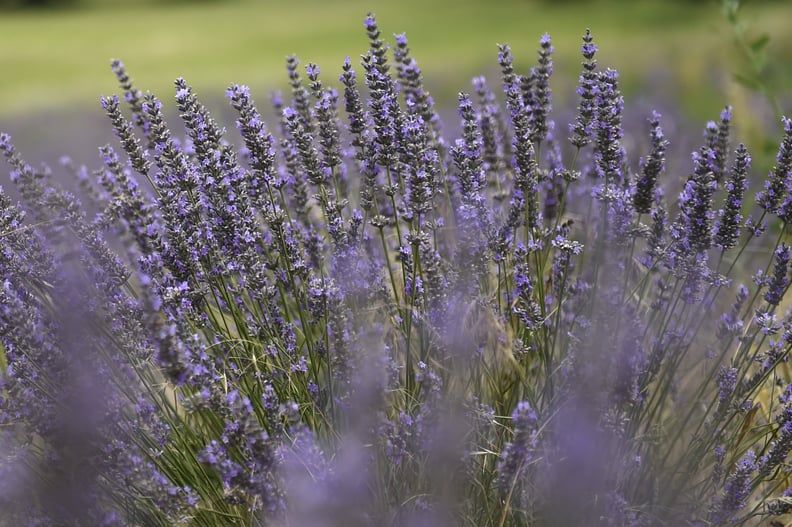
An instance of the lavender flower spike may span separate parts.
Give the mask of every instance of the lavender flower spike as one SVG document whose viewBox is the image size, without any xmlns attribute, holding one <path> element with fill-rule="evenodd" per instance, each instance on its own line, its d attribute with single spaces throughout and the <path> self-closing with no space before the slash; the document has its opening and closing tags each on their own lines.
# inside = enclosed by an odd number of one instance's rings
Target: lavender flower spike
<svg viewBox="0 0 792 527">
<path fill-rule="evenodd" d="M 654 111 L 649 121 L 651 128 L 651 151 L 647 158 L 641 160 L 642 169 L 641 176 L 637 179 L 633 196 L 633 205 L 636 212 L 640 214 L 651 213 L 657 178 L 665 169 L 665 152 L 668 145 L 659 122 L 661 115 Z"/>
<path fill-rule="evenodd" d="M 719 218 L 714 227 L 713 244 L 723 250 L 734 248 L 739 238 L 742 219 L 741 209 L 744 193 L 747 188 L 747 178 L 751 163 L 751 159 L 744 144 L 740 144 L 736 151 L 736 158 L 731 169 L 731 175 L 725 186 L 728 193 L 723 207 L 719 212 Z"/>
<path fill-rule="evenodd" d="M 768 304 L 773 305 L 778 305 L 782 299 L 787 288 L 790 282 L 789 276 L 790 248 L 786 243 L 782 243 L 776 250 L 774 255 L 775 263 L 773 274 L 769 284 L 768 289 L 764 297 Z"/>
<path fill-rule="evenodd" d="M 783 116 L 782 121 L 784 125 L 784 137 L 778 151 L 776 161 L 776 165 L 769 175 L 765 183 L 765 188 L 757 194 L 756 199 L 757 204 L 768 212 L 775 213 L 787 193 L 791 183 L 790 179 L 792 176 L 792 119 Z"/>
<path fill-rule="evenodd" d="M 533 451 L 537 445 L 537 415 L 528 402 L 519 402 L 512 415 L 512 420 L 514 431 L 514 435 L 511 442 L 506 445 L 498 465 L 498 484 L 502 491 L 507 493 L 512 486 L 517 485 L 533 456 Z"/>
<path fill-rule="evenodd" d="M 581 48 L 581 52 L 585 60 L 582 64 L 584 70 L 580 77 L 577 92 L 580 97 L 580 101 L 578 109 L 578 115 L 574 123 L 570 124 L 570 141 L 574 146 L 581 148 L 591 142 L 592 126 L 596 111 L 594 99 L 596 73 L 594 72 L 597 64 L 594 56 L 598 48 L 593 42 L 593 38 L 589 29 L 586 29 L 583 39 L 583 44 Z"/>
<path fill-rule="evenodd" d="M 756 456 L 753 451 L 749 451 L 737 464 L 735 470 L 725 483 L 723 491 L 723 495 L 718 501 L 717 507 L 713 513 L 712 525 L 723 525 L 728 523 L 733 520 L 736 514 L 746 506 L 747 500 L 751 492 L 751 476 L 757 469 Z"/>
<path fill-rule="evenodd" d="M 713 215 L 712 206 L 712 198 L 716 188 L 712 173 L 708 169 L 709 165 L 708 161 L 712 155 L 712 151 L 705 147 L 693 155 L 696 167 L 694 173 L 688 180 L 679 198 L 679 205 L 682 225 L 681 236 L 684 245 L 694 253 L 705 251 L 712 245 L 712 235 L 711 228 Z"/>
<path fill-rule="evenodd" d="M 531 71 L 532 87 L 532 96 L 534 103 L 531 108 L 531 122 L 533 129 L 533 141 L 537 144 L 546 138 L 548 132 L 552 127 L 552 123 L 547 120 L 552 109 L 551 103 L 552 97 L 549 85 L 549 80 L 553 73 L 552 55 L 554 51 L 549 34 L 545 34 L 540 38 L 539 65 Z"/>
<path fill-rule="evenodd" d="M 725 172 L 728 154 L 730 126 L 733 113 L 731 106 L 727 106 L 720 114 L 720 120 L 717 124 L 713 122 L 708 123 L 706 133 L 708 145 L 714 152 L 713 171 L 716 182 L 720 183 L 724 176 Z"/>
</svg>

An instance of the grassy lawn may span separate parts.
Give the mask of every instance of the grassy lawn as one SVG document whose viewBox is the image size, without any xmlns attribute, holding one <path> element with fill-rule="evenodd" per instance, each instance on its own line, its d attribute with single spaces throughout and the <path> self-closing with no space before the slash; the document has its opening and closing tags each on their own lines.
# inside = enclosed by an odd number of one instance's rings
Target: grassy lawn
<svg viewBox="0 0 792 527">
<path fill-rule="evenodd" d="M 482 73 L 495 74 L 496 42 L 511 43 L 519 67 L 531 66 L 540 35 L 548 31 L 555 39 L 558 76 L 553 87 L 561 93 L 572 88 L 578 71 L 580 34 L 589 26 L 601 48 L 600 63 L 620 70 L 629 95 L 648 85 L 684 90 L 686 109 L 700 116 L 713 116 L 727 100 L 735 100 L 728 74 L 736 67 L 729 29 L 720 15 L 716 2 L 632 1 L 553 2 L 524 0 L 454 1 L 403 0 L 399 2 L 302 0 L 272 2 L 249 0 L 189 2 L 96 1 L 73 2 L 60 9 L 11 10 L 0 12 L 0 120 L 37 109 L 90 104 L 98 108 L 98 95 L 118 91 L 108 65 L 111 58 L 122 58 L 141 89 L 150 89 L 166 100 L 171 97 L 171 82 L 182 75 L 203 95 L 222 94 L 229 82 L 249 83 L 260 101 L 272 87 L 285 87 L 283 58 L 292 53 L 323 66 L 326 80 L 335 80 L 343 58 L 365 52 L 366 42 L 362 21 L 367 11 L 374 11 L 385 34 L 405 31 L 430 86 L 444 98 L 468 87 L 470 76 Z M 785 28 L 792 17 L 792 2 L 774 2 L 746 8 L 745 20 L 771 35 L 771 52 L 781 63 L 791 57 L 792 37 Z"/>
</svg>

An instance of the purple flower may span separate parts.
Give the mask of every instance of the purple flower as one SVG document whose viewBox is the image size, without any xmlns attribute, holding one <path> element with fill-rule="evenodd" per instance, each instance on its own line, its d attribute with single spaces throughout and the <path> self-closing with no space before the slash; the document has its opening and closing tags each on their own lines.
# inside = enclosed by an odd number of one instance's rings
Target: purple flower
<svg viewBox="0 0 792 527">
<path fill-rule="evenodd" d="M 345 172 L 342 166 L 341 148 L 339 134 L 339 125 L 337 113 L 338 93 L 332 89 L 323 90 L 315 107 L 315 111 L 317 118 L 320 150 L 324 166 L 335 172 L 336 182 L 344 183 L 346 181 L 343 177 Z M 337 187 L 340 191 L 346 188 L 346 184 Z M 343 193 L 336 198 L 340 199 L 344 197 Z"/>
<path fill-rule="evenodd" d="M 716 324 L 716 335 L 719 339 L 728 338 L 732 338 L 739 335 L 742 330 L 744 323 L 740 315 L 743 306 L 748 297 L 749 293 L 748 288 L 741 284 L 738 289 L 736 298 L 729 312 L 724 313 L 719 319 Z"/>
<path fill-rule="evenodd" d="M 577 92 L 580 97 L 577 116 L 575 122 L 570 124 L 570 130 L 571 134 L 570 141 L 576 148 L 581 148 L 591 142 L 592 126 L 596 111 L 595 102 L 596 76 L 596 63 L 594 56 L 598 48 L 593 42 L 593 37 L 587 28 L 583 38 L 583 44 L 581 48 L 581 52 L 584 58 L 583 66 L 584 70 L 580 77 Z"/>
<path fill-rule="evenodd" d="M 402 33 L 398 34 L 394 34 L 394 38 L 398 47 L 403 48 L 407 46 L 407 38 L 405 33 Z"/>
<path fill-rule="evenodd" d="M 654 111 L 649 121 L 651 129 L 650 135 L 651 139 L 651 150 L 649 155 L 641 160 L 641 174 L 635 183 L 635 189 L 633 195 L 633 207 L 638 214 L 650 213 L 655 199 L 655 191 L 658 176 L 665 170 L 665 153 L 668 143 L 660 126 L 660 114 Z"/>
<path fill-rule="evenodd" d="M 502 121 L 500 108 L 496 103 L 494 94 L 487 84 L 485 77 L 477 77 L 472 80 L 478 99 L 480 109 L 477 115 L 477 120 L 480 130 L 483 149 L 482 158 L 487 172 L 496 174 L 503 163 L 504 148 L 510 142 L 500 137 L 505 131 Z"/>
<path fill-rule="evenodd" d="M 775 263 L 772 277 L 769 282 L 767 291 L 764 296 L 766 302 L 770 305 L 779 305 L 790 282 L 789 276 L 789 268 L 791 249 L 786 243 L 782 243 L 776 250 L 774 254 Z"/>
<path fill-rule="evenodd" d="M 757 204 L 768 212 L 775 213 L 780 203 L 789 193 L 789 189 L 792 184 L 792 120 L 783 116 L 782 121 L 784 128 L 784 137 L 779 147 L 776 159 L 776 165 L 769 175 L 765 182 L 764 189 L 757 194 L 756 199 Z"/>
<path fill-rule="evenodd" d="M 406 35 L 395 35 L 397 45 L 394 51 L 394 60 L 396 64 L 398 81 L 405 98 L 406 113 L 418 115 L 428 124 L 433 136 L 431 142 L 435 147 L 439 146 L 439 132 L 442 127 L 439 116 L 434 109 L 434 102 L 431 96 L 424 86 L 422 72 L 414 58 L 410 54 Z"/>
<path fill-rule="evenodd" d="M 553 123 L 548 120 L 552 108 L 551 103 L 552 97 L 549 85 L 549 80 L 553 72 L 552 55 L 554 51 L 549 34 L 545 34 L 541 37 L 538 63 L 537 67 L 531 69 L 529 88 L 526 100 L 531 100 L 531 104 L 526 103 L 530 111 L 530 122 L 533 129 L 532 141 L 538 144 L 545 138 L 549 130 L 553 128 Z M 524 98 L 526 94 L 524 89 Z"/>
<path fill-rule="evenodd" d="M 519 191 L 519 200 L 524 203 L 526 212 L 525 226 L 529 231 L 538 227 L 539 218 L 538 201 L 538 168 L 534 153 L 533 143 L 531 139 L 532 129 L 530 121 L 530 110 L 526 105 L 521 93 L 518 75 L 514 74 L 512 54 L 508 45 L 499 45 L 499 63 L 501 67 L 503 87 L 514 133 L 512 143 L 514 154 L 512 165 L 515 170 L 515 182 L 512 197 L 517 198 L 516 192 Z"/>
<path fill-rule="evenodd" d="M 353 137 L 353 146 L 359 149 L 368 147 L 368 142 L 363 134 L 367 130 L 368 122 L 368 118 L 363 110 L 360 99 L 360 94 L 357 88 L 356 81 L 357 79 L 355 71 L 352 66 L 348 56 L 344 61 L 342 74 L 339 79 L 344 85 L 344 96 L 345 110 L 348 116 L 349 122 L 348 128 Z"/>
<path fill-rule="evenodd" d="M 135 87 L 133 81 L 128 75 L 124 64 L 119 60 L 113 60 L 111 63 L 111 68 L 124 92 L 124 99 L 128 104 L 132 111 L 132 123 L 142 131 L 147 142 L 147 149 L 151 149 L 152 145 L 149 133 L 149 123 L 143 108 L 143 93 Z"/>
<path fill-rule="evenodd" d="M 309 63 L 306 67 L 306 73 L 308 77 L 311 81 L 316 81 L 321 71 L 318 65 L 313 63 Z"/>
<path fill-rule="evenodd" d="M 751 480 L 753 473 L 757 470 L 756 455 L 753 451 L 748 451 L 737 463 L 733 473 L 727 479 L 724 485 L 722 496 L 716 499 L 716 504 L 712 514 L 712 524 L 717 525 L 726 524 L 733 520 L 738 512 L 745 507 L 752 490 Z"/>
<path fill-rule="evenodd" d="M 283 110 L 283 116 L 285 120 L 290 134 L 296 145 L 300 160 L 308 180 L 314 185 L 319 186 L 324 184 L 327 176 L 321 166 L 319 159 L 318 153 L 313 145 L 313 139 L 310 133 L 304 126 L 300 119 L 299 114 L 295 109 L 288 107 Z"/>
<path fill-rule="evenodd" d="M 374 126 L 375 156 L 376 162 L 383 167 L 392 167 L 397 163 L 398 132 L 401 126 L 402 112 L 399 107 L 394 82 L 389 72 L 389 68 L 384 54 L 383 45 L 380 40 L 372 40 L 370 52 L 362 58 L 362 65 L 366 72 L 365 79 L 370 92 L 369 103 L 370 113 Z"/>
<path fill-rule="evenodd" d="M 534 457 L 537 446 L 539 433 L 536 413 L 528 402 L 523 401 L 518 403 L 511 416 L 512 422 L 513 437 L 505 446 L 498 462 L 498 472 L 497 485 L 504 494 L 510 493 L 513 487 L 523 485 L 521 479 L 528 469 Z"/>
<path fill-rule="evenodd" d="M 112 122 L 114 130 L 130 160 L 131 166 L 141 175 L 147 175 L 150 164 L 148 160 L 148 153 L 141 148 L 139 140 L 134 135 L 132 124 L 124 118 L 120 110 L 118 97 L 114 96 L 109 98 L 102 97 L 101 102 L 103 108 Z"/>
<path fill-rule="evenodd" d="M 595 147 L 594 151 L 595 175 L 602 180 L 605 185 L 620 185 L 624 178 L 623 169 L 625 153 L 620 141 L 623 135 L 622 123 L 623 100 L 618 85 L 618 73 L 614 70 L 609 69 L 597 75 L 598 87 L 597 94 L 595 98 L 597 111 L 594 124 Z"/>
<path fill-rule="evenodd" d="M 718 397 L 721 404 L 722 404 L 730 398 L 736 389 L 737 383 L 738 370 L 735 368 L 723 366 L 718 373 L 717 383 L 719 388 L 719 395 Z"/>
<path fill-rule="evenodd" d="M 695 167 L 694 174 L 689 177 L 679 197 L 680 218 L 672 233 L 683 251 L 693 254 L 700 253 L 710 248 L 712 241 L 712 220 L 714 214 L 712 210 L 712 197 L 717 187 L 707 163 L 712 153 L 708 148 L 703 148 L 698 152 L 693 154 L 693 158 Z"/>
<path fill-rule="evenodd" d="M 775 314 L 765 311 L 756 311 L 753 321 L 764 335 L 774 335 L 783 327 L 779 324 Z"/>
<path fill-rule="evenodd" d="M 375 19 L 375 15 L 371 13 L 368 13 L 365 19 L 364 23 L 365 27 L 368 32 L 373 33 L 378 31 L 377 25 Z"/>
<path fill-rule="evenodd" d="M 657 205 L 651 211 L 651 216 L 652 222 L 646 246 L 645 255 L 641 261 L 647 268 L 652 268 L 658 265 L 664 258 L 666 249 L 665 245 L 666 241 L 667 215 L 666 209 L 661 205 Z"/>
<path fill-rule="evenodd" d="M 515 300 L 512 305 L 512 312 L 517 315 L 523 324 L 528 328 L 535 329 L 542 323 L 543 319 L 540 306 L 533 297 L 534 285 L 530 275 L 529 266 L 526 264 L 528 253 L 524 246 L 520 244 L 515 252 L 514 281 L 514 291 L 513 296 Z"/>
<path fill-rule="evenodd" d="M 717 183 L 720 183 L 724 176 L 728 157 L 729 141 L 730 125 L 732 117 L 732 107 L 728 106 L 720 113 L 720 120 L 717 124 L 713 122 L 708 123 L 705 134 L 707 141 L 707 146 L 712 149 L 714 156 L 712 166 L 714 177 Z"/>
<path fill-rule="evenodd" d="M 251 205 L 263 211 L 272 210 L 277 207 L 277 203 L 273 202 L 272 197 L 279 184 L 275 167 L 275 160 L 276 156 L 273 138 L 267 130 L 261 117 L 250 98 L 249 88 L 245 86 L 233 85 L 227 91 L 226 95 L 230 100 L 232 106 L 240 113 L 236 123 L 247 149 L 250 171 L 249 182 L 245 187 L 237 189 L 242 192 L 246 191 L 250 199 Z"/>
<path fill-rule="evenodd" d="M 731 169 L 730 178 L 725 184 L 727 194 L 723 208 L 718 211 L 719 218 L 715 224 L 713 236 L 713 244 L 723 250 L 732 249 L 740 238 L 740 226 L 742 222 L 741 208 L 744 194 L 748 187 L 747 178 L 751 163 L 751 159 L 744 145 L 740 144 L 736 151 L 736 157 Z"/>
<path fill-rule="evenodd" d="M 463 138 L 459 139 L 451 151 L 459 173 L 457 178 L 460 188 L 460 194 L 462 201 L 472 203 L 477 201 L 485 182 L 485 177 L 481 157 L 482 151 L 481 136 L 477 124 L 471 101 L 467 94 L 459 93 L 459 114 L 462 119 L 463 131 Z"/>
<path fill-rule="evenodd" d="M 308 90 L 303 86 L 301 77 L 298 69 L 300 61 L 295 55 L 287 57 L 286 65 L 292 96 L 292 106 L 295 110 L 298 116 L 300 122 L 308 134 L 313 134 L 313 119 Z"/>
<path fill-rule="evenodd" d="M 783 470 L 787 458 L 792 448 L 792 421 L 785 420 L 781 423 L 776 433 L 775 439 L 769 444 L 769 452 L 760 458 L 760 464 L 759 473 L 765 476 L 769 475 L 774 471 L 779 469 Z M 784 410 L 788 410 L 788 407 Z"/>
</svg>

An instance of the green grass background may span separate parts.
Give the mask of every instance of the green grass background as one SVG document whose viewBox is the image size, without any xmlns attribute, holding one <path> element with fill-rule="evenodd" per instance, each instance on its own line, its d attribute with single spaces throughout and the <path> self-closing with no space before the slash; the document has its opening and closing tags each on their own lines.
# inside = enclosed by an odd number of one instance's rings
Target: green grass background
<svg viewBox="0 0 792 527">
<path fill-rule="evenodd" d="M 77 0 L 51 8 L 0 10 L 0 119 L 23 115 L 32 111 L 78 105 L 96 105 L 99 95 L 119 91 L 108 66 L 111 58 L 122 58 L 140 88 L 152 90 L 165 100 L 171 97 L 173 79 L 182 75 L 202 94 L 220 95 L 230 82 L 250 84 L 261 99 L 272 88 L 285 87 L 284 57 L 292 53 L 322 66 L 326 79 L 336 80 L 344 56 L 356 57 L 367 50 L 362 22 L 368 10 L 375 12 L 385 35 L 405 31 L 429 85 L 443 98 L 469 86 L 469 77 L 482 73 L 495 74 L 496 43 L 511 43 L 519 69 L 532 65 L 539 37 L 546 31 L 552 35 L 557 51 L 558 74 L 554 89 L 573 88 L 579 66 L 580 35 L 590 26 L 600 47 L 600 63 L 619 69 L 629 96 L 641 90 L 674 90 L 684 94 L 684 108 L 694 114 L 711 116 L 727 101 L 738 97 L 729 74 L 739 67 L 729 29 L 719 13 L 717 2 L 672 0 L 594 1 L 483 0 L 477 1 L 426 0 L 371 1 L 349 0 L 309 0 L 275 1 L 240 0 L 185 2 L 146 0 Z M 757 31 L 770 33 L 770 53 L 781 66 L 792 59 L 792 32 L 787 31 L 792 17 L 792 1 L 749 2 L 742 17 Z M 773 73 L 778 84 L 789 79 L 788 69 Z"/>
<path fill-rule="evenodd" d="M 349 55 L 356 65 L 368 46 L 363 21 L 368 11 L 375 12 L 384 36 L 392 42 L 392 33 L 406 32 L 427 84 L 445 118 L 452 119 L 458 91 L 471 89 L 471 77 L 486 74 L 493 88 L 498 88 L 497 43 L 511 44 L 518 71 L 525 72 L 535 63 L 539 37 L 547 31 L 554 38 L 556 72 L 551 82 L 557 109 L 573 110 L 581 59 L 579 50 L 584 30 L 590 27 L 600 48 L 597 56 L 601 67 L 614 67 L 620 72 L 628 119 L 635 125 L 648 114 L 647 102 L 678 121 L 681 115 L 690 122 L 677 124 L 696 131 L 728 104 L 735 105 L 736 138 L 746 143 L 753 155 L 756 173 L 765 173 L 772 165 L 781 132 L 779 122 L 767 100 L 734 82 L 733 73 L 750 71 L 734 43 L 734 32 L 720 12 L 720 0 L 215 0 L 51 0 L 53 6 L 23 9 L 8 4 L 24 0 L 0 0 L 0 132 L 9 132 L 22 155 L 33 164 L 58 165 L 60 156 L 69 155 L 76 163 L 97 166 L 97 147 L 112 140 L 111 129 L 99 105 L 99 96 L 120 92 L 109 66 L 111 58 L 122 58 L 140 90 L 155 92 L 173 114 L 174 79 L 182 75 L 213 112 L 230 110 L 222 95 L 231 83 L 250 84 L 255 101 L 265 116 L 270 112 L 269 92 L 288 89 L 284 61 L 291 53 L 320 65 L 324 82 L 337 85 L 343 59 Z M 780 96 L 782 111 L 792 112 L 792 31 L 792 0 L 744 0 L 739 19 L 747 26 L 749 40 L 768 33 L 766 83 Z"/>
</svg>

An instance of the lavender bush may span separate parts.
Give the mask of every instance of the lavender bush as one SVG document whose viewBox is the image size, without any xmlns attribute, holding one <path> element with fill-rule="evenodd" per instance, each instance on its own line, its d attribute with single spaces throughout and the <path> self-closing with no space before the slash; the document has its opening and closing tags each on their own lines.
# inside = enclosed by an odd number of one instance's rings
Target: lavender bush
<svg viewBox="0 0 792 527">
<path fill-rule="evenodd" d="M 176 81 L 176 103 L 185 133 L 167 126 L 160 100 L 135 88 L 120 61 L 112 63 L 124 95 L 101 98 L 118 141 L 100 149 L 103 166 L 92 175 L 78 168 L 81 194 L 62 189 L 48 172 L 25 163 L 4 134 L 0 142 L 22 202 L 0 193 L 0 331 L 3 367 L 0 389 L 0 525 L 477 525 L 751 525 L 790 511 L 787 458 L 792 446 L 792 388 L 785 367 L 792 340 L 792 316 L 782 314 L 790 279 L 790 250 L 784 236 L 792 215 L 792 120 L 786 119 L 775 166 L 752 202 L 747 195 L 752 161 L 745 145 L 732 143 L 730 107 L 708 125 L 685 173 L 667 173 L 662 115 L 648 114 L 639 140 L 626 141 L 618 74 L 598 66 L 593 36 L 584 33 L 577 113 L 567 132 L 556 127 L 551 116 L 552 43 L 547 34 L 540 39 L 538 61 L 527 73 L 519 74 L 508 45 L 498 47 L 499 87 L 480 77 L 458 99 L 459 137 L 449 140 L 404 35 L 397 35 L 391 51 L 371 15 L 364 20 L 370 46 L 357 69 L 349 59 L 341 66 L 340 92 L 326 84 L 317 65 L 287 59 L 290 96 L 272 98 L 279 121 L 267 126 L 244 85 L 227 89 L 240 139 L 228 138 L 183 78 Z M 748 261 L 749 246 L 770 248 L 766 262 Z"/>
</svg>

